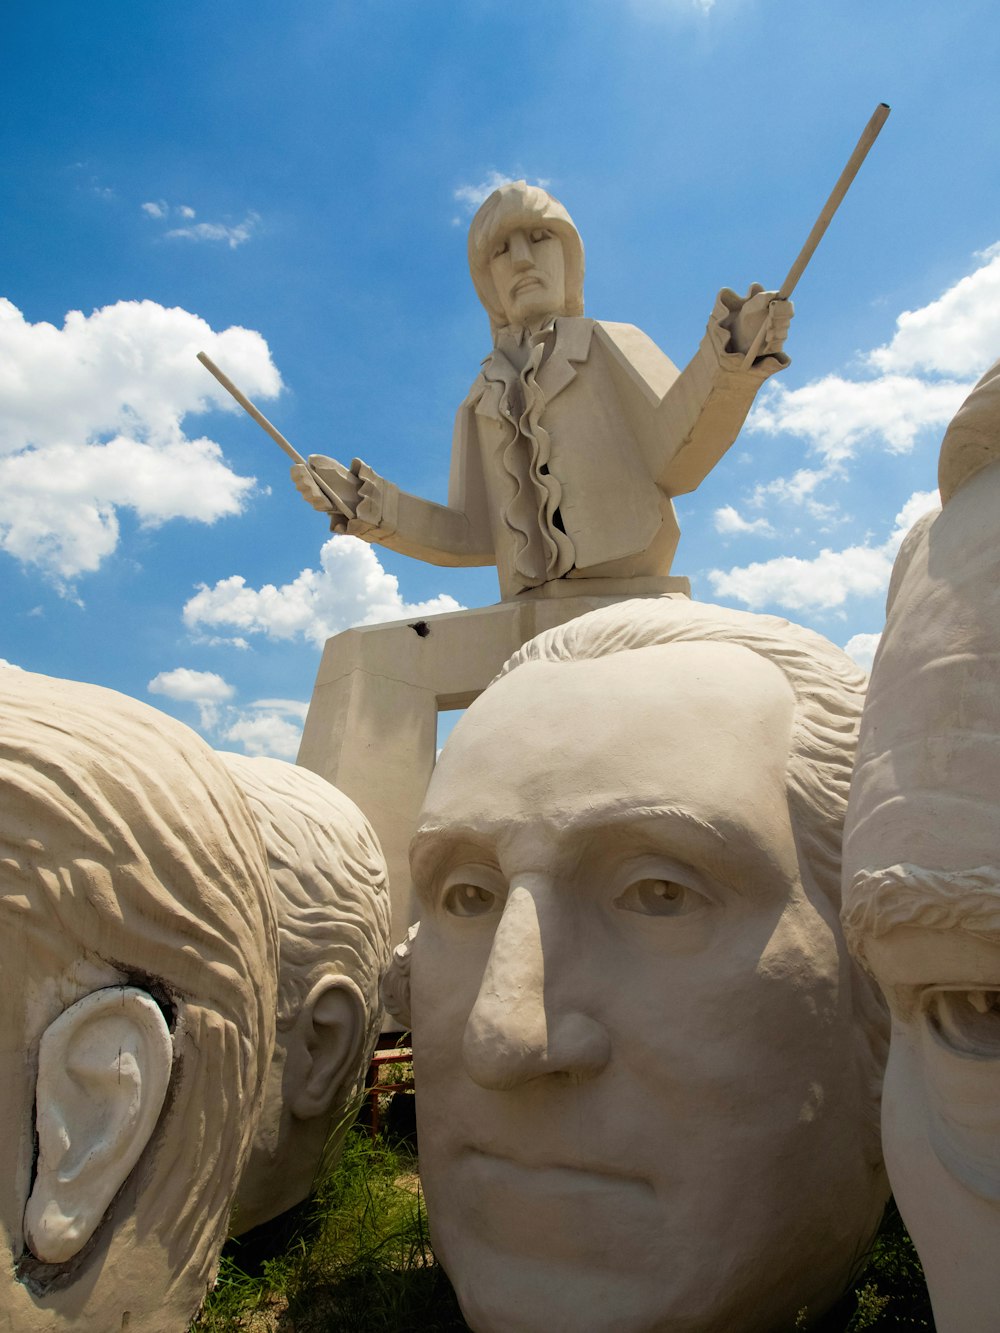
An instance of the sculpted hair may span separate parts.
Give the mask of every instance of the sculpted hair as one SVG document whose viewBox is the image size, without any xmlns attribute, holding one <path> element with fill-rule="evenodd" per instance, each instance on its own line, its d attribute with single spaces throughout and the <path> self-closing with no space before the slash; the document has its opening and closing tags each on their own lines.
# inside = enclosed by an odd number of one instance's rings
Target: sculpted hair
<svg viewBox="0 0 1000 1333">
<path fill-rule="evenodd" d="M 579 233 L 563 205 L 544 190 L 521 180 L 504 184 L 492 193 L 481 206 L 470 225 L 468 240 L 469 265 L 477 295 L 489 314 L 493 337 L 508 322 L 490 274 L 490 261 L 497 243 L 518 228 L 530 229 L 543 227 L 554 233 L 561 243 L 565 260 L 566 310 L 555 314 L 578 316 L 583 314 L 584 249 Z"/>
<path fill-rule="evenodd" d="M 367 1027 L 355 1083 L 367 1068 L 381 1023 L 379 984 L 389 962 L 390 910 L 386 862 L 373 829 L 355 803 L 317 774 L 284 761 L 225 753 L 221 756 L 246 796 L 263 834 L 276 901 L 279 943 L 278 1026 L 284 1030 L 293 1024 L 314 982 L 331 971 L 355 980 L 366 1003 Z"/>
<path fill-rule="evenodd" d="M 595 659 L 645 648 L 683 642 L 719 642 L 743 647 L 772 663 L 783 675 L 794 693 L 795 706 L 786 777 L 789 805 L 800 863 L 839 915 L 843 830 L 867 676 L 845 653 L 818 634 L 780 618 L 673 599 L 644 599 L 618 603 L 539 634 L 511 657 L 497 679 L 530 662 L 559 663 Z M 872 1161 L 881 1161 L 879 1131 L 881 1084 L 888 1047 L 888 1025 L 884 1003 L 871 978 L 851 962 L 852 998 L 863 1038 L 859 1046 L 860 1073 L 868 1094 L 867 1115 Z"/>
<path fill-rule="evenodd" d="M 0 689 L 0 931 L 23 952 L 23 974 L 31 991 L 43 996 L 48 1009 L 26 1034 L 28 1070 L 34 1067 L 41 1031 L 84 992 L 123 981 L 150 991 L 164 1009 L 174 1038 L 174 1064 L 165 1108 L 151 1142 L 132 1174 L 140 1183 L 112 1205 L 110 1226 L 132 1211 L 136 1235 L 156 1234 L 174 1276 L 196 1274 L 209 1281 L 263 1095 L 273 1045 L 277 941 L 262 843 L 244 799 L 215 753 L 187 727 L 138 702 L 100 687 L 2 669 Z M 114 970 L 118 981 L 81 982 Z"/>
</svg>

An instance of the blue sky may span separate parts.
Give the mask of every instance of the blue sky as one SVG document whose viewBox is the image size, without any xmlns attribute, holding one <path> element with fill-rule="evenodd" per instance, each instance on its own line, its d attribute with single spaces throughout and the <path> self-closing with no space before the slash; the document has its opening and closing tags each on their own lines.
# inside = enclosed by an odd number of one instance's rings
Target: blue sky
<svg viewBox="0 0 1000 1333">
<path fill-rule="evenodd" d="M 683 536 L 675 566 L 702 599 L 789 615 L 864 656 L 879 628 L 894 546 L 934 489 L 940 431 L 971 384 L 1000 353 L 1000 46 L 993 5 L 793 0 L 371 0 L 142 5 L 9 5 L 3 19 L 3 285 L 0 289 L 0 658 L 27 669 L 99 682 L 158 704 L 224 746 L 291 757 L 325 636 L 352 623 L 497 600 L 493 571 L 440 571 L 329 533 L 291 487 L 281 452 L 217 391 L 193 355 L 205 347 L 304 453 L 358 454 L 409 491 L 444 499 L 453 415 L 490 344 L 487 322 L 468 281 L 464 238 L 471 211 L 493 179 L 521 175 L 546 182 L 572 213 L 587 246 L 587 313 L 640 325 L 680 365 L 694 352 L 720 285 L 779 284 L 876 101 L 893 104 L 889 123 L 797 292 L 788 371 L 763 394 L 744 434 L 703 488 L 678 504 Z"/>
</svg>

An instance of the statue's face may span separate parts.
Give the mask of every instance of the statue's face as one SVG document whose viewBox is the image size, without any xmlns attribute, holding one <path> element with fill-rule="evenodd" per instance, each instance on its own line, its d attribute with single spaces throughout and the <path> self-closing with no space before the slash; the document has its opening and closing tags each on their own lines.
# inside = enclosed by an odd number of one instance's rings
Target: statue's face
<svg viewBox="0 0 1000 1333">
<path fill-rule="evenodd" d="M 835 1294 L 882 1207 L 864 1152 L 848 964 L 835 913 L 801 871 L 787 804 L 785 776 L 794 700 L 782 673 L 744 647 L 686 642 L 573 664 L 528 664 L 491 687 L 463 717 L 435 769 L 412 854 L 423 914 L 412 961 L 412 1004 L 422 1170 L 434 1243 L 474 1330 L 737 1331 L 791 1325 L 802 1306 L 818 1309 Z"/>
<path fill-rule="evenodd" d="M 864 940 L 865 958 L 886 996 L 894 1019 L 883 1099 L 883 1142 L 893 1192 L 922 1259 L 939 1329 L 993 1328 L 1000 1299 L 1000 1025 L 1000 906 L 992 906 L 992 926 L 974 914 L 1000 897 L 1000 642 L 996 515 L 1000 510 L 1000 468 L 996 464 L 955 494 L 916 551 L 896 597 L 869 691 L 845 835 L 844 869 L 851 900 L 871 901 L 876 917 L 893 909 L 892 926 Z M 885 870 L 895 875 L 901 907 L 879 889 Z"/>
<path fill-rule="evenodd" d="M 513 229 L 497 240 L 490 261 L 490 272 L 499 299 L 509 324 L 524 326 L 541 319 L 562 314 L 565 308 L 565 258 L 561 242 L 553 232 L 543 227 Z"/>
</svg>

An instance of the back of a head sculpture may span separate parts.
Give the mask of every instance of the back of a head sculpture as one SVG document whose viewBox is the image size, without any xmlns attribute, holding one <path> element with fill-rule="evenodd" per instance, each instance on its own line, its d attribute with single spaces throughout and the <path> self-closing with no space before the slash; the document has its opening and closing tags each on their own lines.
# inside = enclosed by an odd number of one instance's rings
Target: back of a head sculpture
<svg viewBox="0 0 1000 1333">
<path fill-rule="evenodd" d="M 845 833 L 844 920 L 852 946 L 875 974 L 894 1013 L 893 1037 L 885 1084 L 883 1128 L 887 1166 L 900 1209 L 920 1253 L 940 1333 L 984 1333 L 995 1328 L 1000 1289 L 994 1255 L 1000 1239 L 1000 361 L 979 382 L 946 431 L 938 467 L 943 509 L 922 519 L 903 543 L 893 572 L 884 633 L 873 667 Z"/>
<path fill-rule="evenodd" d="M 261 1103 L 273 1043 L 277 941 L 263 846 L 245 800 L 212 750 L 189 729 L 143 704 L 98 687 L 7 669 L 0 671 L 0 936 L 4 1000 L 0 1029 L 0 1125 L 5 1143 L 0 1172 L 0 1213 L 9 1273 L 0 1286 L 2 1325 L 26 1333 L 74 1328 L 113 1333 L 125 1327 L 168 1333 L 185 1330 L 212 1278 Z"/>
<path fill-rule="evenodd" d="M 390 908 L 385 860 L 370 823 L 351 800 L 317 774 L 284 761 L 228 754 L 220 756 L 243 791 L 260 827 L 268 857 L 278 923 L 279 959 L 276 1042 L 267 1097 L 237 1200 L 234 1231 L 239 1234 L 278 1215 L 307 1196 L 321 1168 L 331 1165 L 377 1038 L 382 1017 L 378 988 L 389 959 Z"/>
</svg>

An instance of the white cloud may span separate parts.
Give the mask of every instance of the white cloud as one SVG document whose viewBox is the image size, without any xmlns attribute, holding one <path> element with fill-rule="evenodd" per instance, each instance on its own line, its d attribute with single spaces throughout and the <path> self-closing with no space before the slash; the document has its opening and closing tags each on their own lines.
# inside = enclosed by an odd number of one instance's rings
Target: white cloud
<svg viewBox="0 0 1000 1333">
<path fill-rule="evenodd" d="M 909 372 L 920 371 L 968 379 L 978 378 L 996 357 L 1000 348 L 1000 242 L 980 253 L 983 264 L 950 288 L 938 299 L 915 311 L 905 311 L 897 318 L 895 334 L 890 342 L 870 353 L 868 360 L 875 369 L 884 372 Z"/>
<path fill-rule="evenodd" d="M 148 216 L 155 219 L 161 219 L 166 217 L 169 211 L 169 205 L 163 200 L 145 202 L 141 204 L 141 210 Z"/>
<path fill-rule="evenodd" d="M 811 447 L 828 462 L 836 465 L 854 457 L 860 445 L 867 443 L 881 444 L 889 453 L 909 453 L 920 431 L 946 425 L 970 390 L 971 382 L 950 380 L 930 383 L 913 376 L 893 374 L 866 381 L 851 380 L 838 375 L 829 375 L 791 391 L 779 383 L 769 385 L 747 423 L 749 431 L 771 435 L 787 432 L 807 439 Z"/>
<path fill-rule="evenodd" d="M 900 313 L 892 340 L 861 357 L 861 375 L 830 374 L 793 390 L 774 380 L 764 389 L 748 421 L 748 431 L 770 435 L 788 433 L 802 438 L 825 463 L 818 473 L 807 470 L 797 475 L 825 480 L 867 445 L 893 453 L 909 453 L 921 432 L 943 430 L 979 376 L 1000 350 L 1000 246 L 999 242 L 977 255 L 978 267 L 920 309 Z M 798 497 L 803 501 L 814 488 Z"/>
<path fill-rule="evenodd" d="M 260 221 L 259 215 L 251 210 L 240 223 L 234 225 L 219 223 L 202 222 L 167 230 L 166 237 L 174 239 L 183 239 L 198 242 L 225 242 L 231 248 L 235 248 L 249 240 L 258 228 Z M 183 217 L 195 216 L 191 210 L 181 210 Z"/>
<path fill-rule="evenodd" d="M 256 756 L 262 755 L 294 761 L 297 755 L 304 720 L 308 705 L 296 701 L 276 700 L 259 700 L 227 722 L 222 734 L 222 740 L 241 745 L 245 753 Z"/>
<path fill-rule="evenodd" d="M 321 569 L 304 568 L 291 582 L 278 587 L 269 583 L 258 590 L 247 586 L 243 575 L 233 575 L 210 586 L 203 585 L 184 606 L 183 615 L 188 629 L 230 627 L 248 634 L 262 633 L 279 640 L 301 638 L 320 646 L 333 634 L 354 625 L 375 623 L 462 609 L 453 598 L 445 594 L 421 603 L 406 603 L 400 595 L 397 578 L 384 570 L 371 546 L 353 537 L 334 536 L 325 543 L 320 553 Z"/>
<path fill-rule="evenodd" d="M 209 523 L 242 510 L 255 481 L 232 472 L 214 440 L 188 437 L 181 428 L 185 417 L 212 409 L 238 410 L 228 395 L 195 359 L 203 348 L 257 398 L 274 398 L 283 386 L 263 338 L 257 332 L 235 326 L 217 333 L 197 314 L 147 301 L 123 301 L 91 312 L 69 311 L 61 328 L 45 322 L 29 323 L 11 302 L 0 297 L 0 549 L 64 582 L 94 569 L 116 549 L 119 533 L 117 509 L 130 507 L 146 527 L 179 517 Z"/>
<path fill-rule="evenodd" d="M 844 646 L 844 651 L 860 666 L 866 671 L 870 671 L 875 653 L 881 637 L 881 633 L 860 633 L 854 635 Z"/>
<path fill-rule="evenodd" d="M 474 213 L 490 194 L 502 185 L 518 179 L 526 179 L 522 173 L 507 174 L 491 169 L 480 182 L 460 185 L 453 192 L 454 199 L 462 204 L 468 214 Z M 551 183 L 548 179 L 533 178 L 527 183 L 545 188 Z"/>
<path fill-rule="evenodd" d="M 189 220 L 194 219 L 196 215 L 196 211 L 188 205 L 179 205 L 176 210 L 179 216 Z"/>
<path fill-rule="evenodd" d="M 824 549 L 812 559 L 785 556 L 724 571 L 714 569 L 708 575 L 714 594 L 740 602 L 752 609 L 779 607 L 794 611 L 838 611 L 851 597 L 868 597 L 880 594 L 887 588 L 894 558 L 907 531 L 921 515 L 936 507 L 939 501 L 937 492 L 915 492 L 895 517 L 892 532 L 881 544 L 874 545 L 869 541 L 838 551 Z"/>
<path fill-rule="evenodd" d="M 773 526 L 764 518 L 748 520 L 741 516 L 734 506 L 726 505 L 714 511 L 714 525 L 717 532 L 723 535 L 746 535 L 775 536 Z"/>
<path fill-rule="evenodd" d="M 235 693 L 234 688 L 216 673 L 181 667 L 160 673 L 149 682 L 147 688 L 149 693 L 162 695 L 180 701 L 193 703 L 198 707 L 200 725 L 203 729 L 211 731 L 218 726 L 220 717 L 219 705 L 231 699 Z"/>
</svg>

